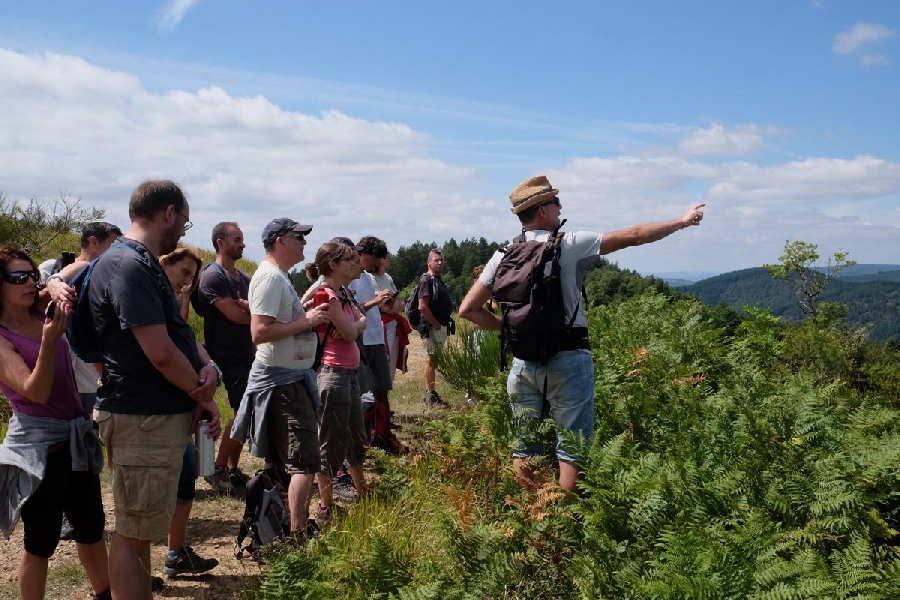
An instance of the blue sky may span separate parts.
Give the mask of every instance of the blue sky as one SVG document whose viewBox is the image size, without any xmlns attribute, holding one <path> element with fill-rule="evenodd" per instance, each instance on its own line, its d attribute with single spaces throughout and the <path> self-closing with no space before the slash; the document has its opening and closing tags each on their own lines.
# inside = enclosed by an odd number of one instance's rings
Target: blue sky
<svg viewBox="0 0 900 600">
<path fill-rule="evenodd" d="M 239 220 L 250 243 L 247 255 L 260 259 L 259 231 L 269 218 L 287 216 L 315 224 L 312 246 L 336 235 L 379 235 L 395 248 L 416 240 L 480 237 L 501 241 L 517 233 L 517 221 L 508 211 L 508 191 L 529 176 L 546 173 L 559 189 L 569 229 L 612 231 L 640 222 L 677 218 L 695 201 L 708 203 L 705 223 L 654 245 L 622 251 L 610 258 L 641 272 L 726 271 L 776 261 L 787 238 L 818 243 L 824 254 L 842 247 L 861 263 L 897 263 L 900 249 L 900 75 L 900 4 L 893 1 L 772 0 L 744 3 L 709 1 L 530 2 L 459 2 L 434 7 L 418 3 L 230 1 L 50 2 L 0 3 L 0 189 L 11 199 L 57 196 L 62 190 L 107 208 L 109 219 L 126 225 L 129 190 L 149 176 L 179 180 L 190 196 L 193 228 L 187 241 L 209 248 L 208 231 L 219 220 Z"/>
</svg>

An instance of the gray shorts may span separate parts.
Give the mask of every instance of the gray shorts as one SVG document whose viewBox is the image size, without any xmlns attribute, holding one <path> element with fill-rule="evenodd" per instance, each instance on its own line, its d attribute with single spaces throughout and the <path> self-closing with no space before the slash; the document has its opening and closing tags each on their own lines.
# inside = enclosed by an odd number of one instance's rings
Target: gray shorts
<svg viewBox="0 0 900 600">
<path fill-rule="evenodd" d="M 299 381 L 274 388 L 267 414 L 267 424 L 269 440 L 269 450 L 265 458 L 266 462 L 284 466 L 289 474 L 309 474 L 318 472 L 321 465 L 315 408 L 305 385 Z"/>
<path fill-rule="evenodd" d="M 322 365 L 318 373 L 318 383 L 322 403 L 319 435 L 322 463 L 321 469 L 323 473 L 332 475 L 341 468 L 345 458 L 351 466 L 361 465 L 364 461 L 366 437 L 361 399 L 355 369 L 349 369 Z"/>
</svg>

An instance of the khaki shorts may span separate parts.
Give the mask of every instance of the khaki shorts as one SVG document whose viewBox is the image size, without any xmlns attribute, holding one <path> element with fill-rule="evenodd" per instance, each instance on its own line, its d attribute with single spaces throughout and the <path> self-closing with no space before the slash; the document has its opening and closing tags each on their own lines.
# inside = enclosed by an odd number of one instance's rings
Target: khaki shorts
<svg viewBox="0 0 900 600">
<path fill-rule="evenodd" d="M 425 349 L 427 354 L 432 355 L 437 352 L 437 347 L 443 346 L 447 339 L 447 326 L 443 325 L 439 331 L 437 331 L 429 327 L 429 334 L 427 338 L 425 338 Z"/>
<path fill-rule="evenodd" d="M 192 413 L 169 415 L 133 415 L 96 411 L 101 439 L 106 447 L 111 473 L 116 519 L 115 532 L 126 537 L 144 541 L 166 540 L 174 512 L 179 476 L 182 469 L 183 456 L 188 439 Z"/>
</svg>

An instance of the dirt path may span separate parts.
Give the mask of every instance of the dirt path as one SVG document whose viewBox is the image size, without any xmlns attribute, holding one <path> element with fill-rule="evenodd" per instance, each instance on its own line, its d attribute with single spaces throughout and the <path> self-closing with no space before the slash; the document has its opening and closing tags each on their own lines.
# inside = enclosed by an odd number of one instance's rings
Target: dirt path
<svg viewBox="0 0 900 600">
<path fill-rule="evenodd" d="M 239 599 L 240 591 L 252 586 L 260 573 L 260 567 L 251 560 L 238 561 L 234 556 L 234 541 L 244 509 L 243 497 L 225 497 L 217 495 L 201 478 L 197 483 L 197 493 L 188 530 L 188 541 L 201 556 L 217 558 L 219 566 L 203 576 L 166 579 L 166 588 L 154 596 L 160 598 L 191 598 L 215 600 Z M 410 346 L 409 374 L 398 374 L 392 396 L 392 408 L 396 414 L 395 419 L 404 425 L 398 436 L 415 451 L 421 444 L 421 420 L 438 416 L 427 413 L 422 406 L 424 354 L 420 340 L 414 338 Z M 77 558 L 74 541 L 61 542 L 50 564 L 46 599 L 89 598 L 89 585 Z M 0 599 L 19 598 L 16 580 L 16 567 L 22 547 L 22 528 L 20 524 L 9 541 L 0 541 Z M 108 541 L 115 521 L 108 470 L 102 476 Z M 161 576 L 166 547 L 163 542 L 152 546 L 152 573 Z M 262 466 L 262 461 L 247 456 L 246 451 L 242 456 L 241 468 L 249 474 Z M 449 388 L 446 393 L 441 389 L 444 398 L 452 398 Z M 314 496 L 310 504 L 315 508 L 317 500 Z"/>
</svg>

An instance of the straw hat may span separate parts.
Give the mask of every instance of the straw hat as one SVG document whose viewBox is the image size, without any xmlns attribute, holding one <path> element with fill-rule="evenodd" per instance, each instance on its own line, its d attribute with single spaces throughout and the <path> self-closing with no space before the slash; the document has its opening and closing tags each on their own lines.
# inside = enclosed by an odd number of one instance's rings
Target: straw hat
<svg viewBox="0 0 900 600">
<path fill-rule="evenodd" d="M 554 198 L 558 194 L 559 190 L 553 188 L 546 176 L 542 175 L 527 180 L 518 185 L 509 195 L 512 205 L 511 212 L 517 214 L 529 208 L 546 202 Z"/>
</svg>

